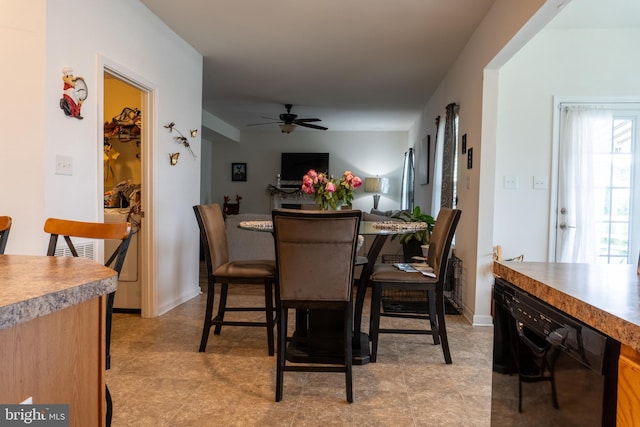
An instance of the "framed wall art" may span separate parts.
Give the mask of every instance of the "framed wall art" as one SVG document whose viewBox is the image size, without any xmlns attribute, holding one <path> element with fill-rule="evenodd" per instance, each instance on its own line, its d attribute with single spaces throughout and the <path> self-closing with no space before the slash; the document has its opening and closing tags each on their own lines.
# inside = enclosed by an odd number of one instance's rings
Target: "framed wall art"
<svg viewBox="0 0 640 427">
<path fill-rule="evenodd" d="M 232 181 L 247 181 L 247 164 L 245 163 L 232 163 Z"/>
</svg>

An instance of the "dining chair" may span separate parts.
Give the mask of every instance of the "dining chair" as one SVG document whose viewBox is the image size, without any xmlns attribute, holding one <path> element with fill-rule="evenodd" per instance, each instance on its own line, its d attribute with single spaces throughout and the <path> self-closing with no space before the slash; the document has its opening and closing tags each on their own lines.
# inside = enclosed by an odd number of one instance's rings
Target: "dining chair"
<svg viewBox="0 0 640 427">
<path fill-rule="evenodd" d="M 119 276 L 127 254 L 131 237 L 131 226 L 129 222 L 117 223 L 106 223 L 84 222 L 53 218 L 48 218 L 44 225 L 44 231 L 50 235 L 47 256 L 55 256 L 59 236 L 62 236 L 72 256 L 79 257 L 78 253 L 71 238 L 76 238 L 96 240 L 115 240 L 120 242 L 104 264 L 116 271 Z M 105 369 L 110 369 L 110 347 L 112 323 L 113 305 L 116 291 L 107 294 L 105 330 L 105 356 L 106 360 Z M 107 426 L 111 425 L 113 405 L 108 387 L 106 387 L 106 422 Z"/>
<path fill-rule="evenodd" d="M 8 238 L 12 223 L 12 218 L 9 216 L 0 216 L 0 254 L 4 254 Z"/>
<path fill-rule="evenodd" d="M 203 353 L 206 349 L 211 327 L 215 326 L 214 335 L 220 335 L 222 326 L 236 326 L 265 327 L 267 331 L 268 355 L 274 355 L 274 340 L 275 314 L 273 290 L 275 277 L 275 261 L 263 259 L 230 261 L 224 218 L 219 204 L 194 205 L 193 207 L 200 231 L 200 238 L 204 255 L 207 274 L 207 299 L 204 323 L 199 351 Z M 227 307 L 227 301 L 228 289 L 230 284 L 243 286 L 259 284 L 263 285 L 265 298 L 264 307 L 254 307 L 241 306 Z M 226 312 L 255 312 L 258 311 L 265 312 L 265 322 L 225 320 Z M 215 284 L 220 284 L 220 294 L 217 315 L 213 316 Z"/>
<path fill-rule="evenodd" d="M 392 264 L 376 264 L 370 279 L 372 290 L 372 302 L 370 319 L 371 362 L 376 362 L 379 334 L 383 333 L 404 334 L 427 334 L 433 336 L 434 345 L 441 344 L 446 364 L 452 364 L 446 329 L 445 316 L 444 285 L 447 275 L 448 258 L 455 231 L 461 215 L 461 210 L 442 207 L 438 214 L 431 237 L 428 254 L 427 262 L 433 269 L 434 277 L 425 276 L 420 272 L 405 272 L 400 270 Z M 381 312 L 382 291 L 386 289 L 426 291 L 428 302 L 428 314 L 406 312 L 398 313 L 389 313 Z M 380 316 L 398 318 L 428 320 L 430 325 L 429 329 L 418 329 L 380 328 Z"/>
<path fill-rule="evenodd" d="M 346 396 L 349 403 L 353 402 L 352 356 L 353 316 L 352 296 L 353 274 L 361 212 L 357 210 L 321 211 L 276 209 L 272 213 L 277 265 L 276 295 L 278 309 L 278 335 L 276 381 L 276 402 L 282 401 L 284 385 L 284 371 L 304 372 L 345 372 Z M 296 331 L 288 334 L 288 309 L 296 309 Z M 336 327 L 324 329 L 318 327 L 318 316 Z M 305 360 L 298 357 L 302 352 L 307 356 Z M 295 364 L 286 364 L 291 360 Z"/>
</svg>

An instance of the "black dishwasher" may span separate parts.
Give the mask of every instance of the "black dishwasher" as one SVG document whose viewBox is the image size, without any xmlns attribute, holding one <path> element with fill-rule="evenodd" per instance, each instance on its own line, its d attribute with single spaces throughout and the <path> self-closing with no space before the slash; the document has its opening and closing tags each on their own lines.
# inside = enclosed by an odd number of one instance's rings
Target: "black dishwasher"
<svg viewBox="0 0 640 427">
<path fill-rule="evenodd" d="M 518 288 L 500 278 L 496 278 L 494 286 L 494 353 L 492 387 L 491 426 L 615 426 L 617 389 L 617 366 L 620 344 L 616 341 Z"/>
</svg>

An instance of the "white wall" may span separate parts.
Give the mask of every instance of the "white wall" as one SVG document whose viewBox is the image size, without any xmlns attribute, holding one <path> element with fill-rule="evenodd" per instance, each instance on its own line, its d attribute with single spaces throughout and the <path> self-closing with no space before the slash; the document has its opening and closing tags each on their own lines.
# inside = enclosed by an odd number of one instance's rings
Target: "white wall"
<svg viewBox="0 0 640 427">
<path fill-rule="evenodd" d="M 328 131 L 296 131 L 290 134 L 284 134 L 278 131 L 243 132 L 239 143 L 233 142 L 203 142 L 213 146 L 207 160 L 203 159 L 203 176 L 210 175 L 211 191 L 202 191 L 211 199 L 202 201 L 223 204 L 223 196 L 228 195 L 234 202 L 236 193 L 242 197 L 240 212 L 269 213 L 271 209 L 270 198 L 266 191 L 268 184 L 276 185 L 276 176 L 280 171 L 280 157 L 282 152 L 330 152 L 329 168 L 331 174 L 338 178 L 345 170 L 350 170 L 362 179 L 368 176 L 378 175 L 390 178 L 392 191 L 380 198 L 379 210 L 399 209 L 400 186 L 404 152 L 407 151 L 407 132 L 350 132 Z M 369 211 L 373 205 L 373 197 L 361 188 L 356 193 L 353 203 L 354 208 Z M 231 182 L 231 163 L 247 163 L 247 182 Z"/>
<path fill-rule="evenodd" d="M 152 89 L 155 115 L 150 122 L 150 146 L 145 148 L 150 159 L 147 181 L 150 186 L 149 203 L 143 225 L 154 239 L 150 278 L 158 293 L 152 315 L 164 312 L 198 293 L 198 231 L 191 207 L 199 202 L 199 161 L 192 159 L 185 149 L 180 149 L 163 125 L 173 120 L 179 129 L 201 128 L 202 57 L 137 1 L 115 0 L 106 5 L 99 0 L 55 0 L 57 1 L 2 2 L 0 47 L 3 58 L 2 74 L 10 89 L 5 93 L 13 102 L 2 103 L 0 110 L 6 137 L 2 137 L 3 160 L 11 156 L 10 166 L 0 168 L 0 179 L 12 187 L 0 199 L 0 213 L 12 215 L 14 223 L 6 253 L 45 254 L 47 238 L 41 230 L 45 218 L 51 216 L 98 222 L 102 217 L 102 61 L 119 65 L 139 78 Z M 72 67 L 76 75 L 85 77 L 90 93 L 82 109 L 83 121 L 67 117 L 58 106 L 62 91 L 62 67 Z M 54 175 L 56 154 L 73 158 L 73 176 Z M 168 152 L 183 151 L 180 163 L 174 167 L 169 166 Z M 195 154 L 200 155 L 199 136 L 192 144 Z"/>
<path fill-rule="evenodd" d="M 47 247 L 37 244 L 43 237 L 42 226 L 44 222 L 45 200 L 43 196 L 46 129 L 44 125 L 45 105 L 44 91 L 45 81 L 46 39 L 46 0 L 23 2 L 0 0 L 0 55 L 3 64 L 0 68 L 0 76 L 5 83 L 3 94 L 5 101 L 0 103 L 0 126 L 3 130 L 0 139 L 0 181 L 2 185 L 0 192 L 0 215 L 13 216 L 12 230 L 5 253 L 43 254 Z"/>
<path fill-rule="evenodd" d="M 434 120 L 444 109 L 447 104 L 454 102 L 460 106 L 459 135 L 467 134 L 467 148 L 473 148 L 473 169 L 466 169 L 466 156 L 458 165 L 458 207 L 463 211 L 456 235 L 456 252 L 463 261 L 463 302 L 466 316 L 476 324 L 491 325 L 490 306 L 490 291 L 493 280 L 491 273 L 492 230 L 493 224 L 493 141 L 481 140 L 483 133 L 483 74 L 486 66 L 537 11 L 545 0 L 518 2 L 510 0 L 496 0 L 459 57 L 424 108 L 422 116 L 412 128 L 410 134 L 410 142 L 413 146 L 427 134 L 435 135 Z M 430 194 L 428 186 L 424 186 L 416 198 L 416 203 L 425 203 Z"/>
<path fill-rule="evenodd" d="M 553 96 L 610 98 L 640 96 L 640 79 L 637 74 L 640 67 L 640 52 L 636 46 L 640 36 L 640 29 L 575 29 L 571 30 L 543 30 L 536 36 L 500 70 L 499 121 L 497 148 L 494 229 L 494 242 L 502 245 L 505 258 L 524 254 L 527 261 L 548 261 L 549 227 L 556 218 L 550 218 L 550 207 L 552 192 L 552 142 Z M 534 175 L 547 176 L 549 185 L 548 190 L 534 190 L 531 183 Z M 507 190 L 502 187 L 504 175 L 518 177 L 519 190 Z"/>
</svg>

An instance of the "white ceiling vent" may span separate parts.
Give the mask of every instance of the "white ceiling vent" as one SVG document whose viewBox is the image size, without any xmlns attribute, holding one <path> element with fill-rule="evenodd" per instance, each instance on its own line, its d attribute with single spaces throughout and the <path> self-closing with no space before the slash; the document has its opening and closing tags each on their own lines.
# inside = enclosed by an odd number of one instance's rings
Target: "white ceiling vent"
<svg viewBox="0 0 640 427">
<path fill-rule="evenodd" d="M 95 242 L 91 241 L 73 241 L 73 243 L 80 258 L 81 257 L 90 259 L 94 260 L 95 246 Z M 58 241 L 57 246 L 55 252 L 55 256 L 67 256 L 71 257 L 73 255 L 64 239 L 61 236 Z"/>
</svg>

